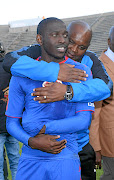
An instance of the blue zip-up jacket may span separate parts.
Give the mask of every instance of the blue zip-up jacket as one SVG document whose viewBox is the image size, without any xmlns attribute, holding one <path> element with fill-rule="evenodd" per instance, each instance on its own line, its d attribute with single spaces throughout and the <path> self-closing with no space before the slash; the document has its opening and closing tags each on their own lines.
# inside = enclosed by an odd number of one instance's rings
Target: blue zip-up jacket
<svg viewBox="0 0 114 180">
<path fill-rule="evenodd" d="M 46 134 L 57 134 L 57 133 L 61 134 L 61 136 L 69 134 L 71 134 L 74 136 L 75 142 L 77 138 L 78 140 L 77 132 L 83 131 L 87 131 L 90 125 L 91 121 L 91 112 L 94 112 L 94 104 L 92 103 L 71 103 L 66 100 L 54 102 L 52 103 L 46 103 L 38 104 L 40 103 L 34 101 L 31 95 L 31 92 L 32 94 L 34 88 L 38 87 L 42 87 L 43 81 L 34 81 L 28 78 L 16 77 L 13 76 L 10 83 L 9 95 L 9 99 L 7 107 L 6 115 L 11 118 L 7 118 L 7 125 L 8 131 L 9 133 L 20 141 L 27 145 L 28 145 L 28 140 L 30 136 L 34 136 L 37 134 L 44 124 L 46 125 Z M 87 80 L 92 79 L 92 75 L 90 69 L 86 66 L 85 66 L 80 63 L 74 61 L 69 58 L 65 58 L 64 64 L 65 63 L 67 63 L 75 65 L 75 67 L 84 70 L 88 73 L 88 77 Z M 19 118 L 22 118 L 22 124 L 23 128 L 21 127 Z M 83 144 L 79 144 L 78 150 L 79 152 L 79 148 L 82 149 Z M 88 141 L 88 136 L 86 136 L 84 141 Z M 63 83 L 68 84 L 67 82 L 63 82 Z M 69 135 L 67 141 L 69 141 Z M 73 142 L 71 140 L 72 144 L 73 146 Z"/>
<path fill-rule="evenodd" d="M 10 69 L 9 67 L 11 67 L 11 72 L 14 76 L 28 77 L 31 79 L 35 80 L 50 81 L 48 82 L 53 81 L 53 82 L 57 80 L 59 69 L 59 64 L 57 63 L 52 62 L 48 63 L 44 61 L 35 61 L 32 59 L 36 59 L 40 54 L 41 53 L 39 45 L 33 45 L 35 46 L 25 47 L 20 50 L 9 53 L 6 55 L 4 63 L 4 67 L 8 72 Z M 79 83 L 69 83 L 72 85 L 74 94 L 73 98 L 70 102 L 90 102 L 99 101 L 105 99 L 110 96 L 110 92 L 112 87 L 112 82 L 105 69 L 102 63 L 98 58 L 93 52 L 87 51 L 82 58 L 80 62 L 83 64 L 87 65 L 92 71 L 93 77 L 94 79 L 89 80 L 85 82 Z M 83 146 L 84 147 L 89 141 L 89 130 L 84 131 L 79 133 L 78 136 L 79 142 L 78 142 L 80 147 L 79 152 Z M 8 58 L 10 62 L 8 64 Z M 27 56 L 22 56 L 24 55 L 29 55 Z M 11 64 L 14 63 L 13 65 Z"/>
</svg>

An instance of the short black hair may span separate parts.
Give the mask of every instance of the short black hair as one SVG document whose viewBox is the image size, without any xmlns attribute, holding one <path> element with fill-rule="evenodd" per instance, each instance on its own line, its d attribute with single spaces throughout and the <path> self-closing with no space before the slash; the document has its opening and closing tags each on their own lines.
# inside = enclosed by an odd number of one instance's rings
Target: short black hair
<svg viewBox="0 0 114 180">
<path fill-rule="evenodd" d="M 37 34 L 43 35 L 45 29 L 48 24 L 56 21 L 57 22 L 65 23 L 63 21 L 59 19 L 54 17 L 51 17 L 49 18 L 44 19 L 38 24 L 37 29 Z"/>
</svg>

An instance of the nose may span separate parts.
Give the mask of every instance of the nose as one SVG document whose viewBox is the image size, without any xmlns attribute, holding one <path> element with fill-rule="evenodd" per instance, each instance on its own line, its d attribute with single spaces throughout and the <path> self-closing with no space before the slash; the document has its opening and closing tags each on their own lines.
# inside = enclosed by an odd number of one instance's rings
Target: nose
<svg viewBox="0 0 114 180">
<path fill-rule="evenodd" d="M 63 35 L 59 35 L 58 39 L 59 43 L 64 43 L 65 41 L 65 39 Z"/>
<path fill-rule="evenodd" d="M 72 48 L 71 48 L 73 52 L 77 53 L 78 51 L 78 45 L 73 45 Z"/>
</svg>

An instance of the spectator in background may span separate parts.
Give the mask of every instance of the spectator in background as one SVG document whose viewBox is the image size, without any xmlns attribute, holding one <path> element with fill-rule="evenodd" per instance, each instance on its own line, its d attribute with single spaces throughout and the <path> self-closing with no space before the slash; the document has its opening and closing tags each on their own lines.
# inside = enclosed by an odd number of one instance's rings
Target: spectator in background
<svg viewBox="0 0 114 180">
<path fill-rule="evenodd" d="M 96 107 L 94 116 L 94 120 L 92 122 L 90 130 L 90 142 L 94 149 L 96 153 L 96 162 L 101 169 L 101 158 L 103 161 L 103 170 L 104 172 L 100 179 L 103 180 L 113 180 L 114 178 L 114 85 L 113 86 L 113 91 L 112 95 L 108 98 L 102 101 L 98 102 L 96 102 Z M 101 56 L 99 57 L 100 59 L 103 63 L 107 71 L 113 82 L 114 83 L 114 26 L 112 26 L 109 33 L 108 44 L 108 49 L 102 52 Z"/>
<path fill-rule="evenodd" d="M 9 161 L 12 176 L 12 180 L 16 179 L 15 178 L 19 157 L 19 146 L 18 142 L 15 138 L 10 135 L 9 134 L 6 129 L 6 118 L 5 113 L 6 109 L 7 97 L 5 97 L 5 95 L 8 89 L 9 83 L 11 76 L 12 75 L 3 70 L 2 63 L 4 58 L 5 52 L 3 45 L 0 42 L 0 180 L 4 180 L 3 164 L 4 164 L 4 145 L 5 145 Z M 7 172 L 5 170 L 5 176 Z"/>
</svg>

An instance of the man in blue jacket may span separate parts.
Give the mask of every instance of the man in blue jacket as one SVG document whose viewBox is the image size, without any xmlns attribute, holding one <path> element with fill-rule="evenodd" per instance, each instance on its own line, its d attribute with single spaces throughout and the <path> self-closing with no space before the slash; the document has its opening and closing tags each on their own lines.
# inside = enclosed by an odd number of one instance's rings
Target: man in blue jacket
<svg viewBox="0 0 114 180">
<path fill-rule="evenodd" d="M 67 52 L 67 56 L 86 65 L 90 67 L 92 71 L 94 79 L 87 82 L 79 83 L 71 83 L 73 93 L 73 97 L 70 101 L 80 102 L 97 101 L 109 96 L 111 87 L 111 81 L 105 71 L 103 66 L 95 54 L 87 50 L 90 44 L 92 33 L 91 29 L 87 23 L 81 21 L 72 22 L 68 27 L 69 39 L 69 46 Z M 62 64 L 58 66 L 56 63 L 49 63 L 47 64 L 41 61 L 41 62 L 34 61 L 30 58 L 26 56 L 19 57 L 21 56 L 26 54 L 35 59 L 40 55 L 40 45 L 34 45 L 36 46 L 26 47 L 18 51 L 7 54 L 4 62 L 4 66 L 7 71 L 6 61 L 8 57 L 10 61 L 12 57 L 14 59 L 10 63 L 14 62 L 19 58 L 19 60 L 11 67 L 12 75 L 26 76 L 32 79 L 37 80 L 55 81 L 55 80 L 59 79 L 63 81 L 68 81 L 75 82 L 73 78 L 69 75 L 73 74 L 73 70 L 71 71 L 72 67 L 63 66 Z M 89 144 L 89 130 L 80 134 L 79 135 L 79 152 L 83 148 L 80 154 L 82 171 L 82 179 L 95 179 L 94 174 L 94 168 L 95 156 L 94 152 L 92 148 Z M 34 93 L 31 95 L 35 96 L 35 100 L 42 102 L 40 103 L 52 102 L 64 99 L 64 97 L 66 90 L 66 86 L 62 84 L 56 83 L 51 84 L 47 84 L 45 88 L 36 88 Z M 62 76 L 66 73 L 61 73 L 62 69 L 66 69 L 66 68 L 70 69 L 70 73 L 66 78 Z M 51 70 L 50 74 L 46 73 L 46 71 L 49 67 Z M 33 66 L 35 68 L 33 73 Z M 37 66 L 37 72 L 35 70 Z M 43 73 L 39 73 L 40 70 Z M 79 77 L 80 79 L 84 77 Z M 71 79 L 67 79 L 70 77 Z M 60 71 L 59 69 L 60 66 Z M 28 72 L 29 69 L 29 74 Z M 76 78 L 76 73 L 75 76 Z"/>
<path fill-rule="evenodd" d="M 9 99 L 6 113 L 7 117 L 7 126 L 8 132 L 19 140 L 24 143 L 21 157 L 19 162 L 16 180 L 20 180 L 20 178 L 29 180 L 33 180 L 38 178 L 40 180 L 71 180 L 79 180 L 81 175 L 80 170 L 80 166 L 78 154 L 77 132 L 79 131 L 87 130 L 90 124 L 91 120 L 91 114 L 94 110 L 94 103 L 69 103 L 68 100 L 72 98 L 71 85 L 65 81 L 60 83 L 65 83 L 68 93 L 65 94 L 65 98 L 64 100 L 51 103 L 41 103 L 34 101 L 31 95 L 34 88 L 45 86 L 46 82 L 40 81 L 35 81 L 27 78 L 12 76 L 10 83 L 9 92 Z M 38 26 L 37 39 L 41 46 L 41 55 L 38 59 L 39 63 L 43 59 L 47 62 L 67 63 L 73 65 L 77 68 L 81 69 L 87 72 L 88 75 L 87 80 L 92 79 L 92 75 L 90 69 L 86 66 L 80 63 L 74 61 L 68 57 L 64 56 L 68 45 L 68 33 L 65 24 L 60 20 L 56 18 L 47 18 L 40 22 Z M 49 133 L 51 138 L 58 133 L 60 134 L 60 140 L 64 141 L 65 138 L 67 141 L 65 148 L 58 153 L 55 150 L 55 154 L 48 150 L 49 135 Z M 46 126 L 45 133 L 41 134 L 40 130 L 44 125 Z M 20 122 L 20 118 L 22 118 L 22 127 Z"/>
</svg>

